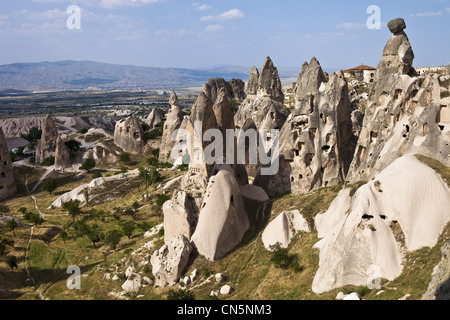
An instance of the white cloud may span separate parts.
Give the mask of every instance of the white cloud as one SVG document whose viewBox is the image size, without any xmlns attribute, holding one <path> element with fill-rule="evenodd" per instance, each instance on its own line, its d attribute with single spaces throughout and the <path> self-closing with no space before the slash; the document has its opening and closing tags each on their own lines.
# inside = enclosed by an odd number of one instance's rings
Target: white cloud
<svg viewBox="0 0 450 320">
<path fill-rule="evenodd" d="M 341 23 L 336 26 L 336 28 L 341 29 L 350 29 L 365 28 L 366 26 L 367 25 L 363 23 L 359 23 L 345 22 L 346 23 Z"/>
<path fill-rule="evenodd" d="M 56 8 L 56 9 L 49 10 L 44 12 L 30 12 L 26 10 L 25 9 L 20 11 L 19 14 L 30 20 L 52 20 L 63 19 L 68 17 L 67 13 L 65 10 L 61 10 Z"/>
<path fill-rule="evenodd" d="M 450 15 L 450 8 L 446 8 L 447 13 L 449 13 Z"/>
<path fill-rule="evenodd" d="M 106 8 L 110 8 L 128 6 L 138 6 L 163 2 L 166 0 L 101 0 L 101 6 Z"/>
<path fill-rule="evenodd" d="M 214 24 L 216 25 L 208 25 L 205 30 L 207 32 L 219 32 L 224 30 L 224 27 L 220 25 Z"/>
<path fill-rule="evenodd" d="M 8 18 L 8 16 L 3 14 L 0 14 L 0 20 L 7 20 Z"/>
<path fill-rule="evenodd" d="M 198 5 L 193 9 L 196 11 L 204 11 L 211 10 L 212 8 L 211 6 L 207 4 L 202 4 L 204 5 Z"/>
<path fill-rule="evenodd" d="M 200 21 L 204 22 L 213 21 L 223 21 L 244 18 L 244 13 L 238 9 L 233 9 L 228 11 L 227 11 L 219 15 L 215 15 L 205 16 L 200 19 Z"/>
<path fill-rule="evenodd" d="M 433 12 L 429 11 L 425 12 L 414 14 L 409 15 L 412 17 L 431 17 L 440 16 L 442 15 L 442 11 Z"/>
</svg>

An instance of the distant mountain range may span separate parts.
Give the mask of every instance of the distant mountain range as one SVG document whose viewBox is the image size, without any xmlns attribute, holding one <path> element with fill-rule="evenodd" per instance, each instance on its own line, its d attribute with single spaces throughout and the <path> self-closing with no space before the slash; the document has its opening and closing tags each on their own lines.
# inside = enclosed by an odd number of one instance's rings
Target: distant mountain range
<svg viewBox="0 0 450 320">
<path fill-rule="evenodd" d="M 127 65 L 119 65 L 88 61 L 61 61 L 57 62 L 25 63 L 19 63 L 0 66 L 0 91 L 9 90 L 82 90 L 90 88 L 98 88 L 108 90 L 118 89 L 137 90 L 149 90 L 160 89 L 167 90 L 202 86 L 209 78 L 220 77 L 227 79 L 237 78 L 247 81 L 250 73 L 251 67 L 223 65 L 194 70 L 190 69 L 143 67 Z M 297 77 L 300 69 L 285 67 L 279 67 L 280 78 L 290 78 Z"/>
</svg>

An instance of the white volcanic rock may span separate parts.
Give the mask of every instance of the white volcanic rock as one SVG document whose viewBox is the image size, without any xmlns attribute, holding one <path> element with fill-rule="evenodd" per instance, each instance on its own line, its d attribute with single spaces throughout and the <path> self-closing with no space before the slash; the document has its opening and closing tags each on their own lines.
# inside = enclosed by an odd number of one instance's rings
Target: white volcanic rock
<svg viewBox="0 0 450 320">
<path fill-rule="evenodd" d="M 240 193 L 239 185 L 233 174 L 228 171 L 223 170 L 210 179 L 200 210 L 199 219 L 196 229 L 192 237 L 192 241 L 200 254 L 213 261 L 222 258 L 238 245 L 242 241 L 244 234 L 249 230 L 250 225 Z"/>
<path fill-rule="evenodd" d="M 155 109 L 157 108 L 153 109 L 147 118 L 145 123 L 150 126 L 150 130 L 157 128 L 157 124 L 158 125 L 162 122 L 164 117 L 163 112 L 159 109 Z"/>
<path fill-rule="evenodd" d="M 193 248 L 185 236 L 178 236 L 171 239 L 168 244 L 164 245 L 160 250 L 154 252 L 151 258 L 152 272 L 155 277 L 155 285 L 162 287 L 175 284 L 181 276 L 184 269 L 187 265 L 189 261 L 189 257 Z"/>
<path fill-rule="evenodd" d="M 164 236 L 166 244 L 174 237 L 181 235 L 185 236 L 189 240 L 190 240 L 194 229 L 197 218 L 195 208 L 195 204 L 184 191 L 175 191 L 171 200 L 165 202 L 163 206 L 164 218 Z"/>
<path fill-rule="evenodd" d="M 294 210 L 296 211 L 284 212 L 282 213 L 270 223 L 265 229 L 262 235 L 262 240 L 264 245 L 266 249 L 270 250 L 270 246 L 280 243 L 282 248 L 287 248 L 290 242 L 294 236 L 300 232 L 310 232 L 310 228 L 308 222 L 303 217 L 298 210 Z"/>
<path fill-rule="evenodd" d="M 131 272 L 127 278 L 127 279 L 123 285 L 122 284 L 122 288 L 125 292 L 132 293 L 136 293 L 140 290 L 141 286 L 141 277 L 140 275 L 133 272 Z"/>
<path fill-rule="evenodd" d="M 128 153 L 135 154 L 140 154 L 145 147 L 145 143 L 144 134 L 141 123 L 138 119 L 134 117 L 129 118 L 120 120 L 116 124 L 114 135 L 114 141 L 116 145 L 123 149 L 123 151 Z"/>
<path fill-rule="evenodd" d="M 392 280 L 402 273 L 402 260 L 404 251 L 413 251 L 425 247 L 435 247 L 440 234 L 450 220 L 450 190 L 435 171 L 418 161 L 415 156 L 409 155 L 398 159 L 378 175 L 374 180 L 363 186 L 350 198 L 348 189 L 341 191 L 327 212 L 316 216 L 315 222 L 320 240 L 315 246 L 320 249 L 319 269 L 315 276 L 312 288 L 314 292 L 320 293 L 347 285 L 367 285 L 371 275 L 371 269 L 374 265 L 379 268 L 381 278 Z M 399 224 L 404 233 L 404 243 L 397 242 L 393 229 L 394 224 Z"/>
</svg>

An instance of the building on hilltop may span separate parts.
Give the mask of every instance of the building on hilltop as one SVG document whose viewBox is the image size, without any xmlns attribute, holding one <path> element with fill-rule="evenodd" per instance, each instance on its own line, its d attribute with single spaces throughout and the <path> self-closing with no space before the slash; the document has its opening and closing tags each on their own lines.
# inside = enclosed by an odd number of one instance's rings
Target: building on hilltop
<svg viewBox="0 0 450 320">
<path fill-rule="evenodd" d="M 360 66 L 350 69 L 343 71 L 345 77 L 348 78 L 355 78 L 360 81 L 363 81 L 367 83 L 373 83 L 375 75 L 376 68 L 371 67 L 366 65 L 360 65 Z"/>
</svg>

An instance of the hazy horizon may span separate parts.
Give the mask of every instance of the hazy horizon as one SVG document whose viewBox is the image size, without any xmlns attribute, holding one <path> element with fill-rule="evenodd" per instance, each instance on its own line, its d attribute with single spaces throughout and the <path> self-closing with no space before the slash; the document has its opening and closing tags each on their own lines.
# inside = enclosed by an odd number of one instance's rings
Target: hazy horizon
<svg viewBox="0 0 450 320">
<path fill-rule="evenodd" d="M 338 3 L 330 0 L 320 2 L 253 0 L 243 1 L 231 0 L 227 1 L 211 0 L 198 1 L 164 0 L 25 0 L 0 2 L 0 65 L 19 63 L 53 62 L 74 60 L 144 67 L 198 69 L 220 66 L 256 66 L 260 68 L 266 56 L 270 56 L 277 67 L 301 68 L 302 64 L 315 56 L 325 69 L 345 69 L 364 64 L 376 67 L 381 58 L 382 51 L 391 34 L 385 24 L 395 17 L 403 17 L 407 25 L 406 31 L 412 44 L 416 57 L 414 63 L 415 67 L 445 65 L 449 63 L 450 42 L 445 41 L 450 25 L 450 0 L 424 0 L 372 1 L 350 0 Z M 373 4 L 379 6 L 381 15 L 381 28 L 370 30 L 365 22 L 373 15 L 366 10 Z M 80 8 L 80 29 L 69 29 L 66 22 L 71 15 L 67 10 L 73 4 Z"/>
</svg>

